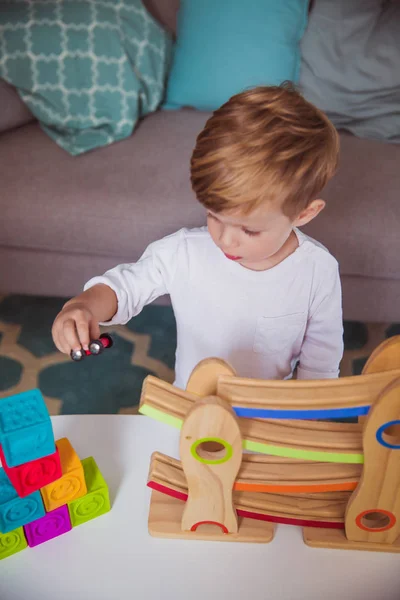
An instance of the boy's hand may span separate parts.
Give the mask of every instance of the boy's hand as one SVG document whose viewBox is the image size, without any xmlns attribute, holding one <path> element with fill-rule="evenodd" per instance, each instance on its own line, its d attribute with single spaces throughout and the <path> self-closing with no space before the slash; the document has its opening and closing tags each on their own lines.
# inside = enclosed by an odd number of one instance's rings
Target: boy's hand
<svg viewBox="0 0 400 600">
<path fill-rule="evenodd" d="M 98 323 L 89 307 L 83 302 L 74 302 L 65 306 L 55 319 L 52 329 L 52 334 L 55 345 L 60 351 L 69 355 L 72 350 L 78 350 L 82 347 L 86 351 L 91 340 L 100 338 L 100 328 Z"/>
<path fill-rule="evenodd" d="M 100 335 L 99 322 L 108 322 L 115 314 L 118 307 L 118 303 L 116 295 L 112 289 L 106 285 L 102 284 L 97 284 L 82 293 L 78 296 L 68 301 L 55 319 L 52 329 L 53 340 L 57 348 L 63 353 L 70 354 L 72 350 L 88 349 L 90 341 L 98 339 Z"/>
</svg>

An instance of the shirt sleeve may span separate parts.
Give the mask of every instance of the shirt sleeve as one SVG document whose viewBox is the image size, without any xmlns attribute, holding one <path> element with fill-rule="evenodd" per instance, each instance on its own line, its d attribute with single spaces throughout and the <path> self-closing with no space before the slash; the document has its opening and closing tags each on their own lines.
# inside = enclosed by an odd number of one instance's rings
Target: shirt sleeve
<svg viewBox="0 0 400 600">
<path fill-rule="evenodd" d="M 342 305 L 342 292 L 338 265 L 335 260 L 333 265 L 324 271 L 325 275 L 321 280 L 310 308 L 310 314 L 300 355 L 297 373 L 298 379 L 322 379 L 337 378 L 339 374 L 339 367 L 343 354 L 343 328 Z"/>
<path fill-rule="evenodd" d="M 173 282 L 178 263 L 177 256 L 182 236 L 180 231 L 148 246 L 141 258 L 136 263 L 122 264 L 109 270 L 102 276 L 92 278 L 84 285 L 84 291 L 98 284 L 104 284 L 110 287 L 116 294 L 118 303 L 117 311 L 113 318 L 102 325 L 125 324 L 132 318 L 140 313 L 145 305 L 149 304 L 159 297 L 169 293 Z"/>
</svg>

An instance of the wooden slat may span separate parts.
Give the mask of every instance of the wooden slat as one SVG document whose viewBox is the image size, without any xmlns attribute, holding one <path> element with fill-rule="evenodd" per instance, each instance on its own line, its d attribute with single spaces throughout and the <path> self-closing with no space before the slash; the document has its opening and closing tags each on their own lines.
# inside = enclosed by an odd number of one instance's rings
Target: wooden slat
<svg viewBox="0 0 400 600">
<path fill-rule="evenodd" d="M 326 423 L 318 421 L 312 422 L 289 420 L 273 420 L 247 419 L 241 418 L 239 421 L 245 448 L 259 452 L 325 462 L 341 462 L 362 463 L 362 426 L 357 423 Z M 177 420 L 179 427 L 198 396 L 188 393 L 154 377 L 150 376 L 144 381 L 140 405 L 140 412 L 148 415 L 147 408 Z"/>
<path fill-rule="evenodd" d="M 376 552 L 400 553 L 400 536 L 393 544 L 368 542 L 352 541 L 347 539 L 344 531 L 336 529 L 318 529 L 314 527 L 305 527 L 303 530 L 303 538 L 306 545 L 316 548 L 343 549 L 348 550 L 360 550 Z"/>
<path fill-rule="evenodd" d="M 235 508 L 246 511 L 285 518 L 294 518 L 328 522 L 343 523 L 345 510 L 351 493 L 345 492 L 331 492 L 316 494 L 303 494 L 293 495 L 265 494 L 237 491 L 233 491 Z M 175 461 L 163 462 L 161 469 L 158 459 L 159 454 L 154 454 L 151 461 L 148 482 L 154 482 L 161 486 L 172 489 L 182 494 L 187 494 L 187 487 L 183 472 L 180 473 Z"/>
<path fill-rule="evenodd" d="M 400 375 L 400 369 L 395 370 L 329 380 L 291 380 L 287 381 L 250 379 L 227 376 L 221 376 L 218 381 L 217 394 L 234 406 L 264 409 L 302 410 L 347 408 L 371 405 L 378 397 L 385 387 Z"/>
<path fill-rule="evenodd" d="M 265 492 L 285 494 L 290 493 L 315 493 L 327 491 L 347 491 L 355 489 L 360 477 L 362 469 L 361 465 L 347 465 L 324 463 L 301 462 L 263 455 L 243 454 L 241 466 L 233 489 L 244 491 Z M 160 481 L 167 480 L 172 484 L 182 489 L 187 485 L 180 461 L 157 452 L 152 456 L 152 468 L 155 475 Z"/>
</svg>

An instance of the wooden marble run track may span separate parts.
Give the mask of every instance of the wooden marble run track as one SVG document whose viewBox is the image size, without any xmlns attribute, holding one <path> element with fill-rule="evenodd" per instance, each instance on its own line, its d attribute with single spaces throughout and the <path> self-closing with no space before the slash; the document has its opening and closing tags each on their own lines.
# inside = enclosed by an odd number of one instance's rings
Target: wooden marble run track
<svg viewBox="0 0 400 600">
<path fill-rule="evenodd" d="M 290 459 L 254 454 L 243 454 L 240 468 L 233 487 L 235 491 L 278 494 L 289 494 L 293 495 L 306 494 L 316 494 L 328 492 L 351 492 L 357 487 L 362 471 L 362 465 L 303 462 Z M 161 485 L 182 491 L 187 491 L 187 484 L 180 461 L 155 451 L 152 457 L 150 468 L 149 482 L 156 481 Z"/>
<path fill-rule="evenodd" d="M 316 421 L 258 419 L 240 418 L 239 422 L 243 438 L 243 448 L 250 451 L 277 456 L 306 460 L 359 464 L 363 462 L 362 443 L 362 426 L 357 423 L 327 423 Z M 181 390 L 150 375 L 145 381 L 143 386 L 139 410 L 143 414 L 180 429 L 186 416 L 199 397 L 194 394 Z"/>
<path fill-rule="evenodd" d="M 233 501 L 238 515 L 254 519 L 286 524 L 331 528 L 344 528 L 344 513 L 351 493 L 344 491 L 313 493 L 284 493 L 281 489 L 281 494 L 268 492 L 258 486 L 246 488 L 247 480 L 240 479 L 240 472 L 234 486 Z M 149 475 L 148 486 L 153 489 L 185 502 L 188 497 L 188 488 L 185 476 L 179 461 L 155 452 L 152 458 Z M 290 473 L 294 473 L 295 469 L 294 465 L 290 464 L 291 471 L 287 469 Z M 253 463 L 245 464 L 244 471 L 248 466 L 252 467 Z M 244 491 L 242 486 L 243 482 L 245 486 Z"/>
<path fill-rule="evenodd" d="M 157 536 L 230 541 L 268 542 L 273 538 L 275 523 L 304 526 L 303 537 L 308 545 L 400 552 L 400 336 L 383 343 L 372 355 L 361 376 L 325 381 L 262 381 L 237 378 L 231 368 L 220 360 L 209 359 L 196 366 L 185 391 L 150 376 L 143 387 L 140 409 L 142 413 L 180 429 L 180 461 L 155 452 L 152 457 L 147 485 L 153 490 L 149 516 L 149 532 Z M 360 423 L 333 423 L 309 419 L 359 416 Z M 243 449 L 259 452 L 255 454 L 243 454 Z"/>
</svg>

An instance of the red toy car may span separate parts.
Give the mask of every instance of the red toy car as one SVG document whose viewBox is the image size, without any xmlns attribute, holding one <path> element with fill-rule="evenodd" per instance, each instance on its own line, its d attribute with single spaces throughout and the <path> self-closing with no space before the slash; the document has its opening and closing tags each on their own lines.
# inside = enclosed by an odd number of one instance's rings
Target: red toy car
<svg viewBox="0 0 400 600">
<path fill-rule="evenodd" d="M 82 348 L 78 350 L 72 350 L 70 355 L 72 359 L 77 362 L 82 360 L 85 356 L 92 355 L 98 355 L 102 353 L 104 349 L 112 347 L 113 341 L 109 334 L 101 334 L 99 339 L 91 341 L 89 345 L 89 350 L 83 350 Z"/>
</svg>

